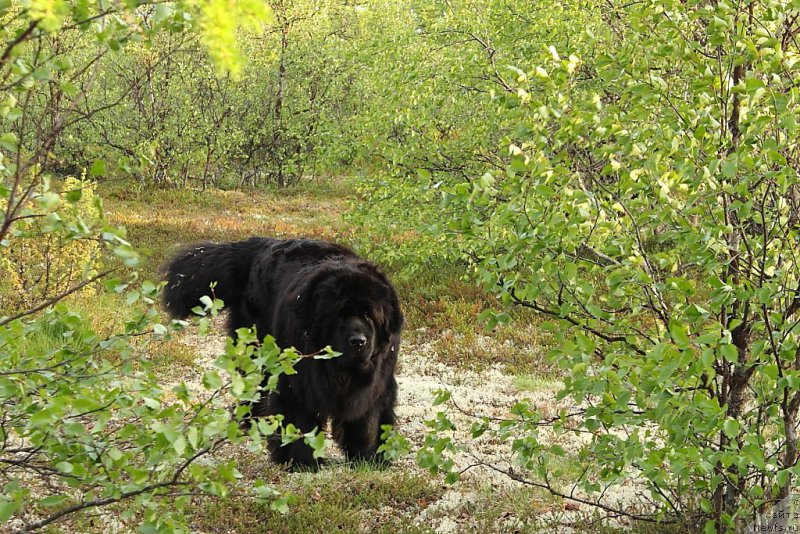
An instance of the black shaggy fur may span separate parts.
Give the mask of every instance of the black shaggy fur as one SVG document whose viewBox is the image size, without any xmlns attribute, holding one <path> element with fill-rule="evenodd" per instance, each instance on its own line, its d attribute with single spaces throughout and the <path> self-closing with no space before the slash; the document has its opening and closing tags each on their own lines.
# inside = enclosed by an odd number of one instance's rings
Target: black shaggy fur
<svg viewBox="0 0 800 534">
<path fill-rule="evenodd" d="M 330 345 L 343 355 L 331 360 L 302 359 L 296 366 L 297 374 L 280 376 L 277 391 L 264 396 L 253 408 L 253 416 L 284 414 L 284 424 L 292 423 L 304 433 L 331 421 L 335 440 L 350 459 L 373 459 L 380 445 L 381 425 L 394 425 L 397 386 L 394 375 L 403 324 L 403 318 L 397 293 L 385 275 L 373 264 L 360 258 L 345 246 L 316 240 L 252 238 L 239 242 L 196 245 L 182 251 L 164 267 L 167 283 L 163 303 L 172 316 L 182 318 L 189 315 L 202 295 L 211 295 L 210 284 L 216 282 L 213 294 L 224 301 L 229 312 L 228 330 L 232 336 L 237 328 L 255 326 L 259 337 L 270 333 L 281 347 L 294 347 L 302 353 L 312 354 Z M 313 466 L 312 449 L 300 440 L 282 448 L 277 440 L 271 443 L 272 458 L 278 462 Z"/>
</svg>

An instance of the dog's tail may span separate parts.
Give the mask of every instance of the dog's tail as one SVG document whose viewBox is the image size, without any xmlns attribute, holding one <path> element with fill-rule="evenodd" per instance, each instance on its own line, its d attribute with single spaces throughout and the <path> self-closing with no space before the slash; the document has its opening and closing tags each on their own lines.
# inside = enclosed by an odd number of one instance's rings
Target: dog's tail
<svg viewBox="0 0 800 534">
<path fill-rule="evenodd" d="M 164 306 L 171 316 L 177 318 L 184 318 L 190 315 L 193 308 L 200 304 L 200 298 L 205 295 L 220 299 L 228 305 L 240 301 L 247 286 L 251 265 L 257 254 L 275 241 L 267 238 L 252 238 L 245 241 L 216 244 L 212 243 L 197 244 L 184 249 L 162 267 L 166 283 L 163 298 Z"/>
</svg>

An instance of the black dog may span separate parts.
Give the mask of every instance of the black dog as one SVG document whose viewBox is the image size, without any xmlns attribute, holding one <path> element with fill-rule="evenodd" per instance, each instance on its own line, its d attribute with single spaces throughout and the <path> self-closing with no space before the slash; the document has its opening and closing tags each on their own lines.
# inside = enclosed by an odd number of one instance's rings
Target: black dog
<svg viewBox="0 0 800 534">
<path fill-rule="evenodd" d="M 200 244 L 184 250 L 165 266 L 167 283 L 164 298 L 165 307 L 173 317 L 186 318 L 202 296 L 211 294 L 210 283 L 217 282 L 213 294 L 224 301 L 229 312 L 228 331 L 232 336 L 237 328 L 254 326 L 260 338 L 270 333 L 281 347 L 294 347 L 303 354 L 315 353 L 329 345 L 342 355 L 330 360 L 303 359 L 296 364 L 297 375 L 280 375 L 277 391 L 265 395 L 252 409 L 253 416 L 284 414 L 284 424 L 291 423 L 305 433 L 332 420 L 334 438 L 350 459 L 372 459 L 380 445 L 381 425 L 394 425 L 397 386 L 394 374 L 404 320 L 397 293 L 385 275 L 373 264 L 357 257 L 353 251 L 340 245 L 317 240 L 252 238 L 245 241 L 219 244 Z M 300 440 L 281 448 L 279 439 L 270 442 L 272 457 L 276 462 L 315 466 L 311 448 Z"/>
</svg>

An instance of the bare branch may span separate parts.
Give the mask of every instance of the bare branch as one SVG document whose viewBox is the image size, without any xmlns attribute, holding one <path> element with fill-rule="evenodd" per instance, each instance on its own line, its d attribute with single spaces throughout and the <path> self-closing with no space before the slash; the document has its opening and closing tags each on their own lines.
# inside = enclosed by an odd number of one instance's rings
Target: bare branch
<svg viewBox="0 0 800 534">
<path fill-rule="evenodd" d="M 113 269 L 108 269 L 53 297 L 31 309 L 19 313 L 13 316 L 0 320 L 0 327 L 20 318 L 27 316 L 42 310 L 58 302 L 71 294 L 119 269 L 117 268 L 111 268 Z"/>
</svg>

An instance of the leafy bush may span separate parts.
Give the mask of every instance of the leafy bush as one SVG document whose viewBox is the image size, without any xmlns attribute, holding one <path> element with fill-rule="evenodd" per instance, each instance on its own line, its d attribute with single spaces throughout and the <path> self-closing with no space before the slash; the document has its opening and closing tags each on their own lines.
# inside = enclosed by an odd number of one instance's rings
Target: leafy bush
<svg viewBox="0 0 800 534">
<path fill-rule="evenodd" d="M 63 181 L 61 193 L 51 191 L 47 181 L 43 182 L 39 191 L 34 192 L 36 201 L 20 214 L 22 218 L 13 228 L 6 240 L 4 253 L 0 260 L 0 275 L 6 282 L 0 302 L 0 310 L 31 307 L 48 298 L 65 292 L 78 283 L 95 276 L 102 266 L 100 243 L 87 231 L 98 224 L 101 214 L 101 206 L 94 193 L 94 184 L 85 180 L 70 177 Z M 7 202 L 0 197 L 0 210 L 5 211 Z M 96 288 L 86 285 L 81 292 L 91 292 Z M 53 232 L 55 228 L 63 229 L 63 232 Z"/>
<path fill-rule="evenodd" d="M 526 475 L 510 471 L 512 477 L 617 514 L 661 522 L 700 520 L 707 531 L 732 531 L 789 495 L 799 474 L 797 428 L 800 411 L 800 268 L 797 158 L 798 146 L 796 72 L 800 57 L 796 41 L 797 5 L 784 2 L 608 2 L 603 13 L 593 13 L 581 3 L 515 3 L 492 13 L 506 21 L 485 31 L 476 20 L 472 32 L 453 30 L 468 39 L 489 43 L 493 60 L 487 78 L 504 124 L 515 123 L 499 156 L 481 172 L 458 181 L 452 172 L 440 181 L 444 208 L 428 210 L 428 218 L 450 231 L 451 242 L 473 263 L 477 280 L 507 304 L 530 308 L 552 318 L 548 325 L 560 342 L 549 358 L 564 367 L 567 378 L 559 397 L 575 406 L 546 421 L 527 405 L 516 406 L 508 422 L 479 421 L 475 433 L 492 432 L 511 442 Z M 498 28 L 525 28 L 526 6 L 558 17 L 577 8 L 581 24 L 562 18 L 558 31 L 536 42 L 545 55 L 530 61 L 518 57 L 508 77 L 499 65 L 517 41 L 485 37 Z M 446 417 L 437 421 L 421 460 L 427 468 L 449 470 L 447 451 L 453 446 L 439 434 L 449 426 Z M 645 497 L 635 508 L 608 502 L 608 488 L 625 484 L 639 484 Z M 471 19 L 449 20 L 461 6 L 455 3 L 440 17 L 453 28 Z M 563 464 L 582 465 L 576 480 L 564 480 Z M 470 64 L 444 78 L 441 83 L 464 83 L 460 73 L 476 67 Z M 567 452 L 554 436 L 582 443 L 578 453 Z M 508 314 L 485 314 L 490 323 L 507 320 Z M 394 206 L 415 216 L 418 206 Z"/>
<path fill-rule="evenodd" d="M 137 288 L 117 281 L 106 284 L 111 291 L 125 292 L 127 303 L 142 302 L 142 310 L 132 309 L 124 330 L 106 338 L 95 333 L 85 318 L 59 303 L 37 319 L 0 320 L 0 405 L 4 413 L 0 430 L 0 522 L 10 522 L 12 528 L 36 529 L 89 509 L 112 505 L 123 521 L 138 523 L 145 532 L 185 530 L 193 498 L 239 495 L 268 500 L 275 509 L 285 510 L 286 501 L 263 482 L 241 485 L 235 454 L 219 456 L 219 450 L 246 443 L 249 450 L 261 451 L 265 437 L 281 431 L 284 441 L 303 439 L 318 450 L 325 444 L 316 432 L 301 435 L 290 425 L 282 429 L 280 417 L 260 419 L 256 425 L 243 427 L 239 419 L 247 409 L 243 403 L 259 398 L 264 373 L 291 373 L 298 354 L 281 351 L 270 337 L 256 346 L 254 333 L 242 330 L 236 343 L 230 342 L 216 361 L 216 369 L 204 372 L 200 391 L 181 381 L 165 390 L 163 377 L 152 370 L 147 358 L 147 344 L 136 339 L 159 339 L 186 324 L 179 321 L 167 326 L 155 322 L 156 286 L 147 282 Z M 222 306 L 208 300 L 204 325 Z"/>
<path fill-rule="evenodd" d="M 47 2 L 0 2 L 0 241 L 0 266 L 5 284 L 0 330 L 0 523 L 12 529 L 34 530 L 65 519 L 81 522 L 73 514 L 111 505 L 124 523 L 140 525 L 141 532 L 187 531 L 192 499 L 245 494 L 269 500 L 276 509 L 285 510 L 287 504 L 267 484 L 240 485 L 235 459 L 214 456 L 220 448 L 246 442 L 252 449 L 260 451 L 264 437 L 280 431 L 284 440 L 306 439 L 316 449 L 325 445 L 319 434 L 301 435 L 292 425 L 282 427 L 280 418 L 262 419 L 244 429 L 239 422 L 248 402 L 259 397 L 264 374 L 290 372 L 298 354 L 281 351 L 269 338 L 257 345 L 253 332 L 243 331 L 216 361 L 217 369 L 204 373 L 201 392 L 179 382 L 166 390 L 161 376 L 152 370 L 147 356 L 148 342 L 168 337 L 187 323 L 160 324 L 156 309 L 157 287 L 124 270 L 138 265 L 139 255 L 124 238 L 124 231 L 103 226 L 102 210 L 89 181 L 66 179 L 60 193 L 51 189 L 48 171 L 57 167 L 53 152 L 67 127 L 92 119 L 98 111 L 86 98 L 99 73 L 97 66 L 131 42 L 150 39 L 161 33 L 200 29 L 202 39 L 221 67 L 236 70 L 240 57 L 232 42 L 238 20 L 257 24 L 265 15 L 263 2 L 246 2 L 108 3 L 55 1 Z M 102 334 L 91 327 L 94 318 L 70 310 L 62 300 L 101 279 L 104 291 L 117 295 L 124 326 L 110 325 Z M 125 167 L 125 162 L 100 160 L 88 147 L 92 177 Z M 201 324 L 219 311 L 221 305 L 208 299 Z"/>
</svg>

